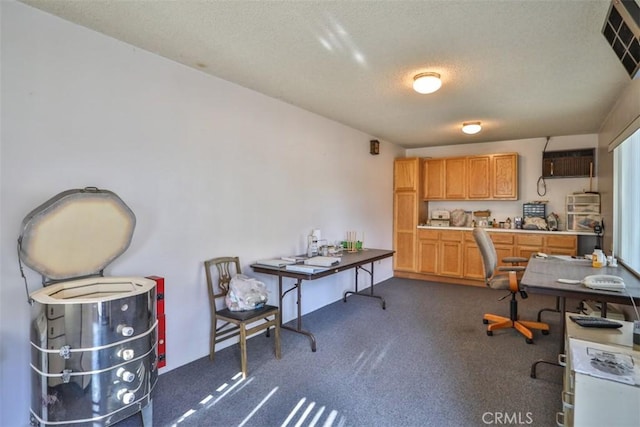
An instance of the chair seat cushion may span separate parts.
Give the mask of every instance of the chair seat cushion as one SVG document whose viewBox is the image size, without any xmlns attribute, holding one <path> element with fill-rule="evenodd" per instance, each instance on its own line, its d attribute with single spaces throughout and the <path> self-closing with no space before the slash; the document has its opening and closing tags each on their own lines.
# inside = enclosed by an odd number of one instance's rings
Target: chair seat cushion
<svg viewBox="0 0 640 427">
<path fill-rule="evenodd" d="M 488 283 L 489 287 L 493 289 L 497 289 L 499 290 L 506 289 L 506 290 L 510 289 L 509 276 L 506 274 L 498 274 L 500 275 L 495 275 Z"/>
<path fill-rule="evenodd" d="M 269 315 L 273 312 L 278 310 L 277 306 L 266 305 L 261 308 L 253 310 L 241 311 L 232 311 L 227 308 L 217 311 L 217 315 L 220 317 L 238 320 L 243 321 L 254 318 L 258 318 Z"/>
</svg>

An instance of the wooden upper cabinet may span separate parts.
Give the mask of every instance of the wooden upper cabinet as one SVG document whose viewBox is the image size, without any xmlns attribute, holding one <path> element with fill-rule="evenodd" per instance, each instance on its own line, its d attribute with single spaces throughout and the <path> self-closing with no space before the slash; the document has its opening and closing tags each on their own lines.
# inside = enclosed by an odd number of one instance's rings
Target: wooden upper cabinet
<svg viewBox="0 0 640 427">
<path fill-rule="evenodd" d="M 467 160 L 466 156 L 461 158 L 449 158 L 445 159 L 445 199 L 466 199 L 467 195 L 467 182 L 466 178 L 467 174 Z"/>
<path fill-rule="evenodd" d="M 490 180 L 491 164 L 491 156 L 487 155 L 488 156 L 476 156 L 467 158 L 467 195 L 469 199 L 487 199 L 491 198 L 491 184 Z"/>
<path fill-rule="evenodd" d="M 426 199 L 445 199 L 445 159 L 426 159 L 423 164 L 423 191 L 424 189 L 423 198 Z"/>
<path fill-rule="evenodd" d="M 395 160 L 394 169 L 394 191 L 417 191 L 418 189 L 419 180 L 420 158 L 401 158 Z"/>
<path fill-rule="evenodd" d="M 507 154 L 499 154 L 491 156 L 493 165 L 492 172 L 492 198 L 497 199 L 514 200 L 518 200 L 518 157 L 517 153 L 511 153 Z"/>
<path fill-rule="evenodd" d="M 423 163 L 423 198 L 427 200 L 518 200 L 518 153 L 507 153 L 453 158 L 426 159 Z"/>
</svg>

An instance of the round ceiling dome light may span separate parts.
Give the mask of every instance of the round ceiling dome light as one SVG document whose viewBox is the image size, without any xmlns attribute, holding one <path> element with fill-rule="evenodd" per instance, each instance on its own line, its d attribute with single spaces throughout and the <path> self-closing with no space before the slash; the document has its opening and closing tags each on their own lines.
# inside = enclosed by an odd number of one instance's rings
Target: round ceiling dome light
<svg viewBox="0 0 640 427">
<path fill-rule="evenodd" d="M 423 94 L 428 94 L 432 93 L 436 91 L 441 87 L 442 83 L 440 78 L 440 74 L 432 72 L 427 72 L 419 74 L 414 77 L 413 88 L 416 92 Z"/>
<path fill-rule="evenodd" d="M 466 134 L 471 135 L 476 134 L 480 132 L 482 128 L 481 126 L 481 122 L 477 121 L 478 122 L 467 122 L 463 123 L 462 128 L 462 132 Z"/>
</svg>

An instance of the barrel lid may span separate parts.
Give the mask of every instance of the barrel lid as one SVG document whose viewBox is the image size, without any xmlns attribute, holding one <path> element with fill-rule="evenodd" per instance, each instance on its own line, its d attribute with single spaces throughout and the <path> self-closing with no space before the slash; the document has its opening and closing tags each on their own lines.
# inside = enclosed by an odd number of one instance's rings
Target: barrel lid
<svg viewBox="0 0 640 427">
<path fill-rule="evenodd" d="M 51 281 L 57 281 L 100 274 L 102 270 L 129 247 L 135 226 L 136 218 L 130 208 L 113 192 L 92 187 L 81 189 L 73 189 L 62 192 L 37 207 L 24 218 L 19 239 L 19 255 L 22 262 Z"/>
</svg>

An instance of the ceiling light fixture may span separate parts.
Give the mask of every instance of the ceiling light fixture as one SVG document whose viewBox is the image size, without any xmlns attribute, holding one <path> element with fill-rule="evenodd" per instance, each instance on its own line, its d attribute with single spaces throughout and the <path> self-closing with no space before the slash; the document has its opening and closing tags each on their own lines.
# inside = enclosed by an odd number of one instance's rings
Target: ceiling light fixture
<svg viewBox="0 0 640 427">
<path fill-rule="evenodd" d="M 463 133 L 471 135 L 476 134 L 481 131 L 482 127 L 481 126 L 481 122 L 477 121 L 478 122 L 467 122 L 463 123 L 462 127 L 462 131 Z"/>
<path fill-rule="evenodd" d="M 423 94 L 428 94 L 432 93 L 436 91 L 441 87 L 442 83 L 440 78 L 440 74 L 432 72 L 427 72 L 419 74 L 414 77 L 413 87 L 416 92 Z"/>
</svg>

